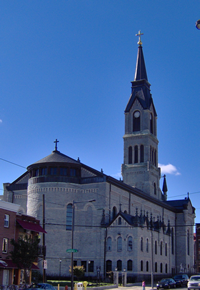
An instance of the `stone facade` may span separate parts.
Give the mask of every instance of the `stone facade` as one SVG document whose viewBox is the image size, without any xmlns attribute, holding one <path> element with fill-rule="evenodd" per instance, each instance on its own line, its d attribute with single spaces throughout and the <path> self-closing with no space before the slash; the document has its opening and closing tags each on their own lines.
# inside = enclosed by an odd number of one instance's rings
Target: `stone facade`
<svg viewBox="0 0 200 290">
<path fill-rule="evenodd" d="M 73 254 L 74 265 L 84 265 L 86 276 L 100 277 L 105 278 L 108 273 L 116 269 L 120 272 L 127 271 L 127 276 L 134 278 L 150 276 L 152 272 L 158 275 L 171 275 L 180 271 L 189 272 L 194 271 L 193 252 L 193 226 L 195 215 L 195 211 L 189 198 L 176 201 L 166 201 L 166 178 L 164 191 L 160 191 L 160 170 L 158 163 L 157 116 L 150 90 L 150 84 L 148 83 L 142 48 L 139 44 L 135 78 L 132 84 L 132 92 L 125 111 L 124 160 L 122 167 L 123 181 L 115 179 L 61 153 L 57 149 L 57 142 L 53 153 L 29 166 L 24 174 L 11 184 L 4 184 L 4 200 L 20 204 L 22 212 L 33 216 L 42 222 L 44 217 L 43 206 L 43 197 L 45 197 L 45 217 L 46 243 L 47 275 L 70 275 L 69 270 L 71 263 L 71 254 L 65 250 L 76 249 L 79 250 Z M 72 237 L 72 227 L 74 223 L 74 229 Z"/>
</svg>

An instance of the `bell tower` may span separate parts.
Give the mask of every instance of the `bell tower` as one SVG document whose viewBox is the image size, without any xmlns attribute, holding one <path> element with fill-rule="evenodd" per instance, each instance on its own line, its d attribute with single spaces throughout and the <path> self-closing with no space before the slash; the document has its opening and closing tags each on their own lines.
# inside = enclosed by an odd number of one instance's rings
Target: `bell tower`
<svg viewBox="0 0 200 290">
<path fill-rule="evenodd" d="M 157 115 L 150 90 L 150 84 L 148 81 L 145 64 L 141 39 L 142 32 L 135 35 L 139 36 L 138 46 L 138 50 L 135 73 L 134 81 L 130 82 L 132 83 L 131 94 L 125 110 L 125 133 L 123 137 L 124 141 L 124 162 L 122 165 L 122 175 L 124 183 L 141 190 L 145 193 L 162 201 L 162 194 L 159 186 L 160 174 L 160 169 L 158 166 L 158 150 L 157 127 Z"/>
</svg>

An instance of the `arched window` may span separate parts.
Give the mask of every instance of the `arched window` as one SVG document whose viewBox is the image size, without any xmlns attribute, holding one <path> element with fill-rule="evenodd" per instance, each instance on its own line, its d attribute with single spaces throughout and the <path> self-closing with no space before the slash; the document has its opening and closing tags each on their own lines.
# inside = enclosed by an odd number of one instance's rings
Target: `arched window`
<svg viewBox="0 0 200 290">
<path fill-rule="evenodd" d="M 135 111 L 133 114 L 133 132 L 140 131 L 140 112 L 139 111 Z"/>
<path fill-rule="evenodd" d="M 118 220 L 118 225 L 121 225 L 121 217 L 119 217 Z"/>
<path fill-rule="evenodd" d="M 129 146 L 128 151 L 128 164 L 132 164 L 132 146 Z"/>
<path fill-rule="evenodd" d="M 160 273 L 162 273 L 162 263 L 160 263 Z"/>
<path fill-rule="evenodd" d="M 134 147 L 134 163 L 138 163 L 138 147 L 136 144 Z"/>
<path fill-rule="evenodd" d="M 148 273 L 149 269 L 149 264 L 147 260 L 146 262 L 146 270 Z"/>
<path fill-rule="evenodd" d="M 127 263 L 127 271 L 132 271 L 133 267 L 131 266 L 133 265 L 132 260 L 128 260 Z"/>
<path fill-rule="evenodd" d="M 122 271 L 122 262 L 123 261 L 119 260 L 117 262 L 117 269 L 118 271 Z"/>
<path fill-rule="evenodd" d="M 155 241 L 155 254 L 157 254 L 157 241 Z"/>
<path fill-rule="evenodd" d="M 85 223 L 87 226 L 91 226 L 93 222 L 93 211 L 91 206 L 88 206 L 85 219 Z"/>
<path fill-rule="evenodd" d="M 155 272 L 157 272 L 157 262 L 155 262 Z"/>
<path fill-rule="evenodd" d="M 133 247 L 132 236 L 129 236 L 128 238 L 128 242 L 127 249 L 128 251 L 132 251 Z"/>
<path fill-rule="evenodd" d="M 143 163 L 144 161 L 144 145 L 140 145 L 140 163 Z"/>
<path fill-rule="evenodd" d="M 111 272 L 112 270 L 112 261 L 111 260 L 107 260 L 106 263 L 106 272 Z"/>
<path fill-rule="evenodd" d="M 143 260 L 141 260 L 141 271 L 143 271 Z"/>
<path fill-rule="evenodd" d="M 120 237 L 118 237 L 117 242 L 117 250 L 118 252 L 122 251 L 122 238 Z"/>
<path fill-rule="evenodd" d="M 117 210 L 115 206 L 114 205 L 112 212 L 112 218 L 114 219 L 115 218 L 117 214 Z"/>
<path fill-rule="evenodd" d="M 160 243 L 160 255 L 162 255 L 162 240 Z"/>
<path fill-rule="evenodd" d="M 150 115 L 150 134 L 151 132 L 153 135 L 154 131 L 153 133 L 154 129 L 153 131 L 153 124 L 154 126 L 153 122 L 154 124 L 153 120 L 153 116 L 151 112 Z"/>
<path fill-rule="evenodd" d="M 155 196 L 157 192 L 156 187 L 156 183 L 154 183 L 154 194 Z"/>
<path fill-rule="evenodd" d="M 141 250 L 143 253 L 143 237 L 141 237 Z"/>
<path fill-rule="evenodd" d="M 165 264 L 165 273 L 169 272 L 168 271 L 168 266 L 169 265 Z"/>
<path fill-rule="evenodd" d="M 113 238 L 109 237 L 107 239 L 107 251 L 111 251 L 112 247 L 112 239 Z"/>
<path fill-rule="evenodd" d="M 167 243 L 165 243 L 165 256 L 167 256 Z"/>
<path fill-rule="evenodd" d="M 67 206 L 66 217 L 66 230 L 72 230 L 72 223 L 73 211 L 72 204 L 68 204 Z"/>
<path fill-rule="evenodd" d="M 146 252 L 149 252 L 149 242 L 147 238 L 146 243 Z"/>
</svg>

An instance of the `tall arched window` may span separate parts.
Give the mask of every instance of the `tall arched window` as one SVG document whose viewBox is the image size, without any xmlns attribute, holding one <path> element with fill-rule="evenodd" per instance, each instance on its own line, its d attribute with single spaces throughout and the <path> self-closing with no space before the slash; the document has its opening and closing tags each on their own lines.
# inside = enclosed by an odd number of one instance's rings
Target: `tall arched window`
<svg viewBox="0 0 200 290">
<path fill-rule="evenodd" d="M 165 243 L 165 256 L 167 256 L 167 243 Z"/>
<path fill-rule="evenodd" d="M 117 214 L 117 210 L 115 206 L 114 205 L 112 212 L 112 218 L 114 219 L 115 218 Z"/>
<path fill-rule="evenodd" d="M 111 260 L 107 260 L 106 263 L 106 272 L 111 272 L 112 270 L 112 261 Z"/>
<path fill-rule="evenodd" d="M 140 163 L 143 163 L 144 161 L 144 145 L 140 145 Z"/>
<path fill-rule="evenodd" d="M 67 206 L 66 217 L 66 230 L 72 230 L 72 221 L 73 211 L 72 204 L 68 204 Z"/>
<path fill-rule="evenodd" d="M 160 263 L 160 273 L 162 273 L 162 263 Z"/>
<path fill-rule="evenodd" d="M 133 114 L 133 132 L 140 131 L 140 112 L 139 111 L 135 111 Z"/>
<path fill-rule="evenodd" d="M 118 225 L 121 225 L 122 221 L 120 216 L 118 219 Z"/>
<path fill-rule="evenodd" d="M 134 147 L 134 163 L 138 163 L 138 147 L 136 144 Z"/>
<path fill-rule="evenodd" d="M 107 239 L 107 248 L 106 246 L 107 250 L 107 251 L 111 251 L 112 247 L 112 239 L 113 238 L 109 237 Z"/>
<path fill-rule="evenodd" d="M 141 237 L 141 250 L 143 253 L 143 237 Z"/>
<path fill-rule="evenodd" d="M 169 272 L 168 271 L 168 266 L 169 265 L 165 264 L 165 273 Z"/>
<path fill-rule="evenodd" d="M 128 164 L 132 164 L 132 146 L 129 146 L 128 151 Z"/>
<path fill-rule="evenodd" d="M 146 262 L 146 270 L 148 273 L 149 269 L 149 264 L 147 260 Z"/>
<path fill-rule="evenodd" d="M 143 271 L 143 260 L 141 260 L 141 271 Z"/>
<path fill-rule="evenodd" d="M 155 272 L 157 272 L 157 262 L 155 262 Z"/>
<path fill-rule="evenodd" d="M 157 254 L 157 241 L 155 241 L 155 254 Z"/>
<path fill-rule="evenodd" d="M 118 252 L 122 251 L 122 238 L 120 237 L 118 237 L 117 242 L 117 250 Z"/>
<path fill-rule="evenodd" d="M 154 194 L 155 196 L 157 192 L 156 187 L 156 183 L 154 183 Z"/>
<path fill-rule="evenodd" d="M 88 206 L 85 219 L 85 223 L 87 226 L 91 226 L 93 222 L 93 211 L 91 206 Z"/>
<path fill-rule="evenodd" d="M 117 269 L 118 271 L 122 271 L 122 262 L 123 261 L 119 260 L 117 262 Z"/>
<path fill-rule="evenodd" d="M 153 131 L 153 124 L 154 126 L 153 122 L 154 124 L 153 120 L 153 116 L 151 112 L 150 115 L 150 134 L 151 132 L 153 135 L 154 131 L 153 133 L 154 129 Z"/>
<path fill-rule="evenodd" d="M 160 255 L 162 255 L 162 240 L 160 243 Z"/>
<path fill-rule="evenodd" d="M 127 263 L 127 271 L 132 271 L 133 267 L 131 266 L 133 265 L 132 260 L 128 260 Z"/>
<path fill-rule="evenodd" d="M 132 237 L 133 236 L 129 236 L 128 238 L 128 242 L 127 249 L 128 251 L 132 251 L 133 246 Z"/>
<path fill-rule="evenodd" d="M 146 243 L 146 252 L 149 252 L 149 242 L 147 238 Z"/>
</svg>

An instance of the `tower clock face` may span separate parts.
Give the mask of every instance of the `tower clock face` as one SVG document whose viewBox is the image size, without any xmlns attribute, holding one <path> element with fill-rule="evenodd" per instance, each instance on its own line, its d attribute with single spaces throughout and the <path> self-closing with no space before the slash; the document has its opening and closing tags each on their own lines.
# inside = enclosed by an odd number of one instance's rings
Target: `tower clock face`
<svg viewBox="0 0 200 290">
<path fill-rule="evenodd" d="M 137 110 L 134 114 L 134 117 L 137 118 L 140 116 L 140 112 L 138 111 Z"/>
</svg>

